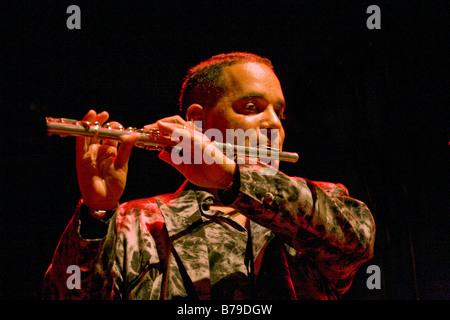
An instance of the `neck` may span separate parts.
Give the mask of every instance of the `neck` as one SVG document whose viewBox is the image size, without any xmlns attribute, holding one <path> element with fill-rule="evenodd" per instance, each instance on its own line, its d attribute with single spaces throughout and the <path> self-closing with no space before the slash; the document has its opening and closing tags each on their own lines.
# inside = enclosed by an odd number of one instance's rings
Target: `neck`
<svg viewBox="0 0 450 320">
<path fill-rule="evenodd" d="M 243 227 L 248 229 L 250 225 L 249 226 L 250 221 L 247 217 L 242 214 L 237 210 L 231 207 L 223 205 L 220 201 L 220 199 L 218 196 L 217 189 L 208 189 L 209 192 L 213 194 L 216 200 L 214 204 L 210 206 L 211 209 L 215 209 L 223 212 L 227 214 L 231 217 Z"/>
</svg>

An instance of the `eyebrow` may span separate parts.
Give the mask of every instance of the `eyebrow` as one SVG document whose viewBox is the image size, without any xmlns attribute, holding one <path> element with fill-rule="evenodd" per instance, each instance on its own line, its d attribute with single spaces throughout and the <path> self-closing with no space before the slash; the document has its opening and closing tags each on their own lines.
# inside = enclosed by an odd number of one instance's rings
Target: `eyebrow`
<svg viewBox="0 0 450 320">
<path fill-rule="evenodd" d="M 254 98 L 258 98 L 262 99 L 267 100 L 264 94 L 259 93 L 255 92 L 252 92 L 240 97 L 238 100 L 245 100 Z M 278 99 L 277 102 L 277 104 L 283 108 L 287 107 L 286 106 L 285 102 L 281 99 Z"/>
</svg>

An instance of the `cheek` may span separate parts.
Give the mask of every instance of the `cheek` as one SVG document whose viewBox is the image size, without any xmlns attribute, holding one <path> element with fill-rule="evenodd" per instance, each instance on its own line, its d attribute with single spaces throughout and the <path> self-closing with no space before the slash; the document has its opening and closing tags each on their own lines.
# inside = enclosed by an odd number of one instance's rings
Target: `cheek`
<svg viewBox="0 0 450 320">
<path fill-rule="evenodd" d="M 231 108 L 224 110 L 217 108 L 216 110 L 209 112 L 206 118 L 205 129 L 212 128 L 218 129 L 224 133 L 226 129 L 236 129 L 240 128 L 246 130 L 253 127 L 253 122 L 241 115 L 234 113 Z"/>
<path fill-rule="evenodd" d="M 279 141 L 280 145 L 280 150 L 282 150 L 283 145 L 285 137 L 285 133 L 283 128 L 282 130 L 281 128 L 280 133 Z"/>
<path fill-rule="evenodd" d="M 284 128 L 281 128 L 280 131 L 280 144 L 282 147 L 285 137 L 285 133 Z"/>
<path fill-rule="evenodd" d="M 283 149 L 283 145 L 285 137 L 285 133 L 283 129 L 281 129 L 279 130 L 278 139 L 278 146 L 274 145 L 272 146 L 275 147 L 276 147 L 281 150 Z"/>
<path fill-rule="evenodd" d="M 259 123 L 260 121 L 257 115 L 253 116 L 236 114 L 234 116 L 230 118 L 229 124 L 231 129 L 242 129 L 245 131 L 249 129 L 253 129 L 257 130 L 259 127 Z"/>
<path fill-rule="evenodd" d="M 221 132 L 225 132 L 225 128 L 226 129 L 230 127 L 230 123 L 227 119 L 226 117 L 219 113 L 211 113 L 209 117 L 206 119 L 206 123 L 204 125 L 204 129 L 212 129 L 212 128 L 220 130 Z"/>
</svg>

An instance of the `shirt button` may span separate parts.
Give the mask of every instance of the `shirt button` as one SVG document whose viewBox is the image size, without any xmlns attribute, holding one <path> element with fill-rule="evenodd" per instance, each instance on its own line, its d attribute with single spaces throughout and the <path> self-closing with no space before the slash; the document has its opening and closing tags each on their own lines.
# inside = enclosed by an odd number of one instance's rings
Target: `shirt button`
<svg viewBox="0 0 450 320">
<path fill-rule="evenodd" d="M 262 200 L 263 204 L 267 205 L 271 205 L 274 199 L 274 197 L 272 193 L 268 192 L 264 195 L 264 196 Z"/>
</svg>

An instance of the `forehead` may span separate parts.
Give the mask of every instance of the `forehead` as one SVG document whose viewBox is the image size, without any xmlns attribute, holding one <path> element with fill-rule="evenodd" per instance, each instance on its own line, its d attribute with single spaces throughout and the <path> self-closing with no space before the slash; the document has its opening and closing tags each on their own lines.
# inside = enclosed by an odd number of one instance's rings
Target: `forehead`
<svg viewBox="0 0 450 320">
<path fill-rule="evenodd" d="M 282 91 L 280 83 L 276 75 L 270 67 L 259 63 L 247 62 L 249 63 L 240 63 L 224 68 L 223 76 L 227 87 L 227 91 L 232 94 L 241 94 L 249 92 L 253 92 L 263 94 L 274 94 L 282 97 Z"/>
</svg>

